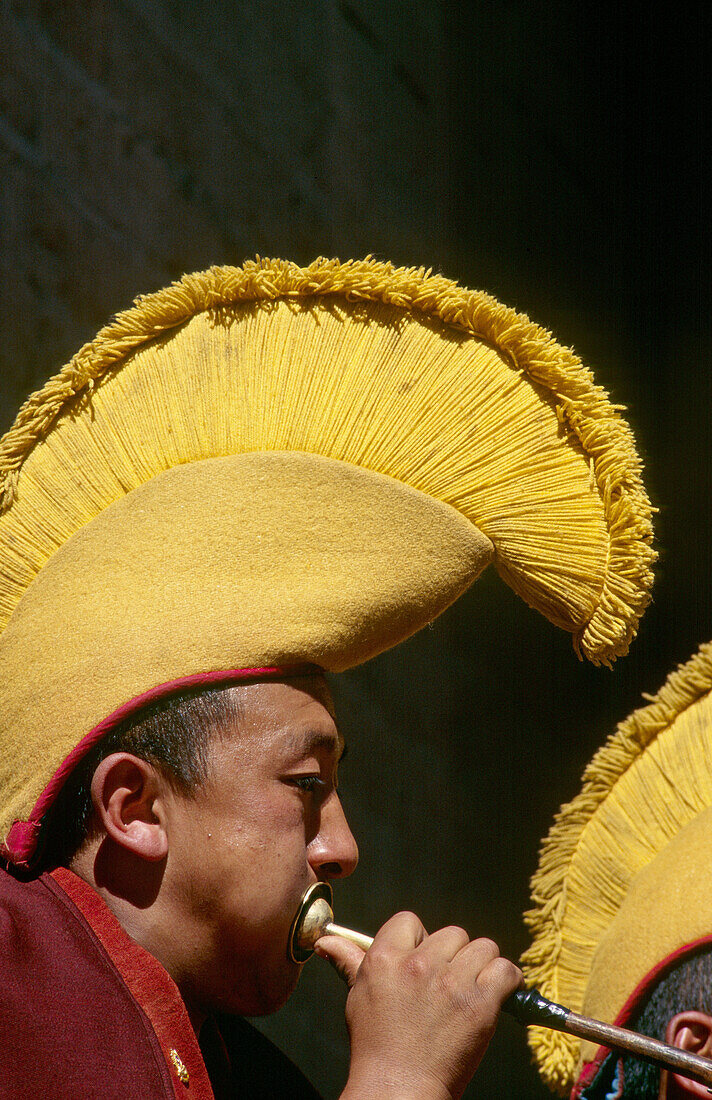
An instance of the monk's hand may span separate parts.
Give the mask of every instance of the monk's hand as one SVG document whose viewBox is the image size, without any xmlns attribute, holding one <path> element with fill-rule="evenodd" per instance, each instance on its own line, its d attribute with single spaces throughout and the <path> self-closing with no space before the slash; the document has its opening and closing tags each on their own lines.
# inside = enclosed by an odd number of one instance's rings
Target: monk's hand
<svg viewBox="0 0 712 1100">
<path fill-rule="evenodd" d="M 346 1006 L 346 1016 L 351 1042 L 351 1062 L 348 1082 L 341 1100 L 359 1100 L 364 1097 L 434 1100 L 453 1100 L 461 1095 L 483 1055 L 495 1029 L 501 1005 L 508 996 L 522 984 L 522 972 L 510 961 L 500 957 L 497 945 L 487 938 L 471 941 L 463 929 L 450 926 L 428 936 L 420 920 L 412 913 L 399 913 L 382 927 L 367 954 L 349 942 L 332 936 L 321 938 L 315 950 L 330 960 L 351 987 Z"/>
</svg>

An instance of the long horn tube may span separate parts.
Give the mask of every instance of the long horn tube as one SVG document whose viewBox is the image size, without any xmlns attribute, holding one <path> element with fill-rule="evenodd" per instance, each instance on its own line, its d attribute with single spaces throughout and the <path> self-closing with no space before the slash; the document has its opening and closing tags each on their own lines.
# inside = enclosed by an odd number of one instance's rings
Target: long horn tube
<svg viewBox="0 0 712 1100">
<path fill-rule="evenodd" d="M 536 990 L 521 990 L 515 992 L 503 1003 L 503 1009 L 524 1024 L 535 1024 L 593 1041 L 608 1048 L 613 1048 L 630 1053 L 665 1069 L 671 1070 L 708 1086 L 712 1085 L 712 1061 L 641 1034 L 578 1014 L 545 998 Z M 335 935 L 355 943 L 365 951 L 374 943 L 372 938 L 359 932 L 335 924 L 333 918 L 333 895 L 329 883 L 321 882 L 313 885 L 306 891 L 292 925 L 289 944 L 290 957 L 297 963 L 303 963 L 312 955 L 315 942 L 324 935 Z"/>
</svg>

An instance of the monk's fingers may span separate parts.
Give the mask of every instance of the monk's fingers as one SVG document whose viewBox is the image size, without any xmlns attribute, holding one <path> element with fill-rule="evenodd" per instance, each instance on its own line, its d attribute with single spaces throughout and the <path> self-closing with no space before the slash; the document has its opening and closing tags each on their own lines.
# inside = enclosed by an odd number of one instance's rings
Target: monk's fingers
<svg viewBox="0 0 712 1100">
<path fill-rule="evenodd" d="M 329 935 L 319 938 L 314 947 L 315 954 L 329 961 L 342 979 L 351 988 L 365 956 L 365 952 L 358 946 L 338 936 Z"/>
<path fill-rule="evenodd" d="M 492 962 L 500 958 L 500 952 L 497 943 L 488 937 L 481 937 L 469 941 L 463 945 L 457 956 L 457 964 L 470 974 L 478 977 L 482 970 Z"/>
<path fill-rule="evenodd" d="M 490 939 L 477 939 L 467 944 L 452 960 L 443 976 L 453 995 L 466 1008 L 479 1013 L 484 1009 L 496 1016 L 502 1004 L 523 982 L 523 975 L 518 966 L 509 960 L 500 956 L 497 945 Z"/>
<path fill-rule="evenodd" d="M 498 957 L 488 962 L 479 973 L 477 984 L 487 998 L 497 1002 L 499 1007 L 514 992 L 523 986 L 524 979 L 521 969 L 509 959 Z"/>
<path fill-rule="evenodd" d="M 448 964 L 462 950 L 470 943 L 469 935 L 464 929 L 456 926 L 448 926 L 428 935 L 419 945 L 416 950 L 417 955 L 434 966 Z"/>
<path fill-rule="evenodd" d="M 380 953 L 397 954 L 411 952 L 427 939 L 428 935 L 422 923 L 413 912 L 401 912 L 396 914 L 387 921 L 378 932 L 368 954 L 377 957 Z"/>
</svg>

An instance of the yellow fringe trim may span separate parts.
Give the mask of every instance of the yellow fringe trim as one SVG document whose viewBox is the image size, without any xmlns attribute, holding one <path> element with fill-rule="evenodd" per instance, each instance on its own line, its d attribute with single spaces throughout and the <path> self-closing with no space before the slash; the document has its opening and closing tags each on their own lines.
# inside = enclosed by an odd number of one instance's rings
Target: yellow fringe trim
<svg viewBox="0 0 712 1100">
<path fill-rule="evenodd" d="M 563 430 L 577 438 L 591 463 L 591 474 L 602 500 L 609 532 L 608 564 L 600 597 L 588 620 L 573 637 L 576 650 L 596 663 L 610 664 L 615 657 L 625 654 L 649 599 L 653 564 L 651 507 L 641 479 L 641 465 L 630 428 L 574 352 L 556 343 L 551 334 L 485 293 L 464 289 L 453 281 L 422 268 L 401 268 L 369 258 L 345 263 L 320 258 L 305 269 L 286 261 L 257 258 L 240 268 L 218 267 L 184 277 L 164 290 L 138 298 L 133 307 L 120 314 L 23 405 L 12 428 L 0 442 L 0 514 L 10 508 L 16 496 L 20 469 L 36 444 L 43 439 L 74 398 L 89 395 L 103 376 L 138 348 L 200 312 L 239 302 L 337 295 L 348 299 L 381 302 L 430 315 L 493 345 L 535 383 L 552 393 Z M 506 574 L 505 579 L 517 590 L 517 577 Z"/>
<path fill-rule="evenodd" d="M 541 848 L 539 866 L 531 881 L 531 895 L 534 906 L 524 917 L 533 935 L 533 942 L 521 960 L 527 981 L 551 999 L 558 1000 L 558 964 L 563 944 L 563 928 L 569 890 L 568 875 L 584 831 L 624 774 L 678 717 L 712 689 L 712 641 L 703 645 L 693 657 L 670 674 L 656 696 L 642 696 L 650 701 L 624 720 L 586 767 L 580 794 L 561 808 L 550 831 Z M 581 1042 L 572 1036 L 533 1026 L 529 1031 L 529 1042 L 544 1083 L 562 1096 L 567 1095 L 574 1083 Z M 580 960 L 581 980 L 578 997 L 571 998 L 570 991 L 567 1006 L 575 1011 L 581 1010 L 594 953 L 586 947 Z"/>
</svg>

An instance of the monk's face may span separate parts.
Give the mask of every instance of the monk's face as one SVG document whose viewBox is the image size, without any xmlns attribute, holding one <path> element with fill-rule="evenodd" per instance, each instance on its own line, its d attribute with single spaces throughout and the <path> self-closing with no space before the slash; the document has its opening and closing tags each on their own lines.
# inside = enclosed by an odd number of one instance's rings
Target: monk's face
<svg viewBox="0 0 712 1100">
<path fill-rule="evenodd" d="M 300 968 L 288 958 L 288 933 L 304 890 L 315 881 L 348 875 L 356 865 L 358 853 L 337 793 L 337 766 L 343 751 L 328 690 L 322 678 L 309 678 L 245 685 L 237 689 L 242 714 L 234 729 L 211 739 L 208 760 L 208 778 L 189 799 L 176 794 L 169 808 L 169 850 L 164 885 L 170 889 L 176 936 L 181 937 L 182 972 L 176 976 L 185 999 L 199 1009 L 217 1008 L 252 1016 L 276 1010 L 288 997 L 298 982 Z"/>
</svg>

